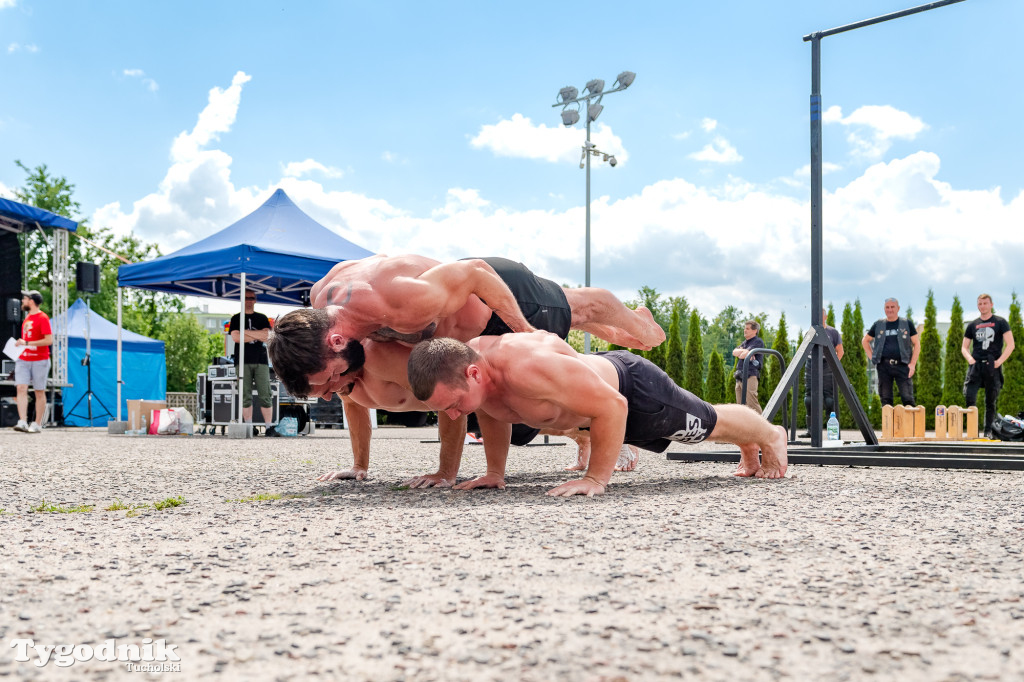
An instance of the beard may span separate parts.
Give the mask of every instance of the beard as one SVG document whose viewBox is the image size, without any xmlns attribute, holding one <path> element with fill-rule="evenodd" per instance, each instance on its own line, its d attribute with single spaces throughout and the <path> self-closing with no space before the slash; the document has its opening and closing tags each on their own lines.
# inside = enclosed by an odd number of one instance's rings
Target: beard
<svg viewBox="0 0 1024 682">
<path fill-rule="evenodd" d="M 31 311 L 31 307 L 29 304 L 23 303 L 21 306 L 22 311 L 27 312 Z"/>
<path fill-rule="evenodd" d="M 349 374 L 354 373 L 362 368 L 365 363 L 365 352 L 360 341 L 354 339 L 350 339 L 345 348 L 338 352 L 338 356 L 347 362 L 348 368 L 343 374 Z"/>
</svg>

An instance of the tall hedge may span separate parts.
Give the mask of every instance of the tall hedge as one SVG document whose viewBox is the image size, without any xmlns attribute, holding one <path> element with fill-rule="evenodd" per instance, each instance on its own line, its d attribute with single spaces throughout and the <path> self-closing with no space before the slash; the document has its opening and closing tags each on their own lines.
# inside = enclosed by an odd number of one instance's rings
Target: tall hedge
<svg viewBox="0 0 1024 682">
<path fill-rule="evenodd" d="M 769 356 L 765 368 L 762 374 L 758 392 L 760 402 L 762 406 L 766 405 L 780 382 L 782 374 L 780 364 L 774 356 Z M 782 313 L 771 347 L 782 355 L 787 365 L 792 357 L 792 352 L 788 337 L 788 331 L 786 323 L 785 313 Z M 773 421 L 778 424 L 782 424 L 782 412 L 781 409 Z"/>
<path fill-rule="evenodd" d="M 666 372 L 675 383 L 682 386 L 684 381 L 684 368 L 685 364 L 683 352 L 683 345 L 680 326 L 680 306 L 675 302 L 672 306 L 671 320 L 668 332 L 665 367 Z"/>
<path fill-rule="evenodd" d="M 1004 378 L 1004 384 L 998 400 L 999 411 L 1005 415 L 1017 416 L 1024 408 L 1024 321 L 1022 321 L 1021 304 L 1015 291 L 1010 304 L 1008 320 L 1016 347 L 1002 367 Z"/>
<path fill-rule="evenodd" d="M 936 405 L 941 404 L 942 398 L 942 342 L 937 327 L 937 314 L 933 291 L 929 288 L 925 310 L 924 326 L 920 340 L 920 352 L 915 375 L 919 377 L 916 389 L 915 398 L 917 404 L 925 408 L 926 420 L 926 428 L 934 429 L 934 410 Z"/>
<path fill-rule="evenodd" d="M 703 350 L 700 319 L 698 312 L 695 308 L 691 313 L 689 321 L 689 326 L 686 344 L 685 377 L 683 387 L 695 395 L 702 398 L 704 393 L 703 386 Z"/>
<path fill-rule="evenodd" d="M 733 401 L 727 391 L 729 384 L 727 383 L 725 367 L 723 357 L 716 347 L 712 351 L 709 363 L 706 385 L 705 400 L 713 405 L 731 403 Z"/>
<path fill-rule="evenodd" d="M 945 357 L 942 396 L 942 404 L 947 406 L 956 405 L 964 406 L 965 402 L 963 394 L 963 385 L 966 373 L 967 362 L 961 353 L 961 349 L 964 333 L 963 309 L 959 297 L 955 295 L 953 299 L 950 324 L 945 343 Z"/>
</svg>

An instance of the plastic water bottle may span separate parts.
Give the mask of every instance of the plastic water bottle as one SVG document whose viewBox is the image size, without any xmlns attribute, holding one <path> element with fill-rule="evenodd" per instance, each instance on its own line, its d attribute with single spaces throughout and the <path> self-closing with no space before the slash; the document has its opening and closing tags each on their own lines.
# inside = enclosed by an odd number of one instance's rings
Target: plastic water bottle
<svg viewBox="0 0 1024 682">
<path fill-rule="evenodd" d="M 832 411 L 827 422 L 827 440 L 832 441 L 839 441 L 839 423 L 834 411 Z"/>
</svg>

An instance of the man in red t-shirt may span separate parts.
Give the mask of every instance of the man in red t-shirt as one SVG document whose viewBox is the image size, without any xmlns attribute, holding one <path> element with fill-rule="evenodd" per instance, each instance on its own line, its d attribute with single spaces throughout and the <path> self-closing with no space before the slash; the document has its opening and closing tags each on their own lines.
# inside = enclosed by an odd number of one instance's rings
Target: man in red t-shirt
<svg viewBox="0 0 1024 682">
<path fill-rule="evenodd" d="M 39 307 L 43 301 L 42 295 L 36 290 L 22 291 L 22 310 L 28 313 L 22 325 L 22 337 L 16 341 L 16 345 L 25 347 L 15 364 L 15 379 L 19 420 L 14 430 L 30 433 L 41 433 L 46 407 L 45 389 L 50 367 L 50 349 L 53 339 L 49 317 Z M 28 407 L 28 386 L 31 382 L 35 395 L 36 419 L 30 424 L 26 423 Z"/>
</svg>

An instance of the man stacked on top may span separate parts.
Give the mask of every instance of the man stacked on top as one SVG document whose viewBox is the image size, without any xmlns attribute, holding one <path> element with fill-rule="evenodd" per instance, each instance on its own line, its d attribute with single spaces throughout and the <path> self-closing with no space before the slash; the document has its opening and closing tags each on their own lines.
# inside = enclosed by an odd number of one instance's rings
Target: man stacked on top
<svg viewBox="0 0 1024 682">
<path fill-rule="evenodd" d="M 559 429 L 588 428 L 591 435 L 591 462 L 584 478 L 567 482 L 547 492 L 552 496 L 592 495 L 604 493 L 611 477 L 620 443 L 629 443 L 654 452 L 662 452 L 673 442 L 696 443 L 710 438 L 740 445 L 741 459 L 735 475 L 779 478 L 786 476 L 787 459 L 785 431 L 741 404 L 712 406 L 676 385 L 659 367 L 625 350 L 582 356 L 553 334 L 539 332 L 472 339 L 468 344 L 442 337 L 418 343 L 409 357 L 409 380 L 416 397 L 453 420 L 476 411 L 483 437 L 488 472 L 484 476 L 461 483 L 456 488 L 505 487 L 504 476 L 512 422 Z"/>
<path fill-rule="evenodd" d="M 521 264 L 501 258 L 473 259 L 444 264 L 415 254 L 391 257 L 380 255 L 339 264 L 310 290 L 313 308 L 290 312 L 279 319 L 269 345 L 270 357 L 278 376 L 292 395 L 330 398 L 335 392 L 347 397 L 345 408 L 351 431 L 354 465 L 350 471 L 326 473 L 321 479 L 366 477 L 371 429 L 369 409 L 411 410 L 428 409 L 411 394 L 405 370 L 412 343 L 431 337 L 450 337 L 467 341 L 477 336 L 533 331 L 535 327 L 551 331 L 564 338 L 570 329 L 584 330 L 619 345 L 649 350 L 664 341 L 665 335 L 646 308 L 629 310 L 607 290 L 592 288 L 564 289 L 553 282 L 536 276 Z M 458 470 L 465 436 L 466 418 L 463 414 L 453 421 L 439 414 L 441 461 L 438 472 L 411 480 L 412 486 L 453 485 Z M 537 432 L 534 428 L 522 439 L 527 442 Z"/>
</svg>

